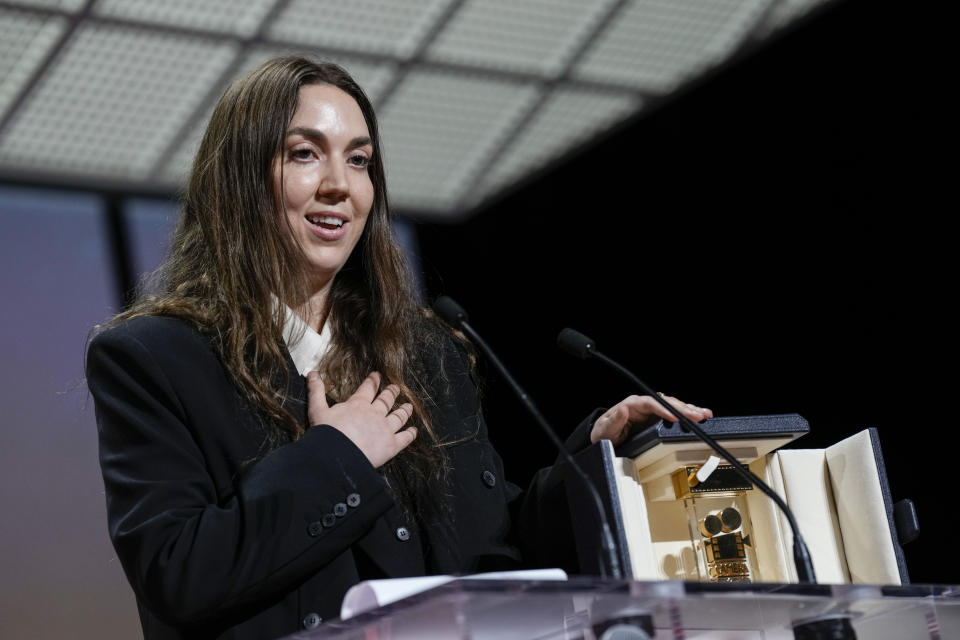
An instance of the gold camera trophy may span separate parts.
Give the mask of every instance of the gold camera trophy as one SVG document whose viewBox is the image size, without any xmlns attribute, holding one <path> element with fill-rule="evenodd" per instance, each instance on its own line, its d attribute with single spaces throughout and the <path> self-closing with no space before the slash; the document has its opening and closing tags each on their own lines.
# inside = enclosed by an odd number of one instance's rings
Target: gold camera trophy
<svg viewBox="0 0 960 640">
<path fill-rule="evenodd" d="M 687 516 L 687 523 L 697 562 L 697 571 L 700 578 L 716 582 L 749 582 L 756 573 L 756 560 L 752 548 L 749 516 L 744 494 L 753 488 L 731 465 L 716 465 L 716 458 L 711 458 L 706 465 L 688 466 L 678 469 L 671 475 L 676 495 L 683 503 Z"/>
<path fill-rule="evenodd" d="M 710 582 L 798 582 L 792 554 L 792 534 L 786 519 L 773 502 L 694 435 L 674 423 L 660 423 L 640 433 L 614 451 L 609 441 L 601 441 L 578 456 L 578 461 L 598 485 L 610 518 L 625 575 L 636 580 L 680 580 Z M 901 584 L 908 581 L 900 539 L 907 543 L 916 530 L 898 532 L 876 431 L 870 428 L 825 449 L 781 449 L 810 430 L 808 423 L 797 414 L 788 415 L 717 418 L 705 421 L 701 427 L 784 499 L 793 511 L 809 550 L 819 583 Z M 587 549 L 587 527 L 574 526 L 579 550 Z M 581 514 L 587 506 L 572 493 L 570 502 Z M 580 553 L 583 572 L 591 571 L 589 554 Z M 897 509 L 912 509 L 912 504 L 905 500 Z"/>
</svg>

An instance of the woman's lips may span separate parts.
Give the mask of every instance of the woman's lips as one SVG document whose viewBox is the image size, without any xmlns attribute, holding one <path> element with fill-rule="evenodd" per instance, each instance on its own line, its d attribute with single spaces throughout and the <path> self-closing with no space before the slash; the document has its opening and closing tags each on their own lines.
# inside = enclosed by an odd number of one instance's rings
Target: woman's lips
<svg viewBox="0 0 960 640">
<path fill-rule="evenodd" d="M 322 213 L 320 214 L 309 214 L 305 217 L 313 234 L 317 237 L 326 240 L 336 240 L 342 237 L 346 232 L 346 227 L 349 223 L 343 216 Z"/>
</svg>

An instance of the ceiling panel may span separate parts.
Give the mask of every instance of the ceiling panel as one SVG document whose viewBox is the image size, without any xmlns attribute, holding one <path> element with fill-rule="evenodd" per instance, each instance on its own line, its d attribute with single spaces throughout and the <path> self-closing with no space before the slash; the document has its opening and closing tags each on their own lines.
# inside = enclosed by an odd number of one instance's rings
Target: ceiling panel
<svg viewBox="0 0 960 640">
<path fill-rule="evenodd" d="M 812 9 L 826 2 L 826 0 L 778 0 L 771 9 L 761 31 L 761 35 L 767 35 L 771 32 L 805 15 Z"/>
<path fill-rule="evenodd" d="M 79 11 L 89 0 L 22 0 L 16 3 L 26 7 L 32 7 L 48 9 L 55 9 L 70 12 L 74 12 Z"/>
<path fill-rule="evenodd" d="M 40 15 L 14 10 L 0 9 L 0 114 L 5 112 L 23 89 L 30 78 L 66 29 L 67 19 L 59 16 Z"/>
<path fill-rule="evenodd" d="M 267 31 L 271 38 L 314 47 L 322 46 L 353 51 L 361 51 L 405 58 L 413 53 L 449 4 L 451 0 L 352 0 L 348 2 L 337 0 L 292 0 Z"/>
<path fill-rule="evenodd" d="M 409 75 L 380 115 L 385 150 L 387 175 L 392 198 L 422 211 L 449 214 L 458 197 L 465 191 L 470 177 L 496 147 L 500 138 L 514 128 L 525 110 L 536 98 L 537 90 L 533 85 L 437 72 L 416 72 Z"/>
<path fill-rule="evenodd" d="M 169 139 L 175 134 L 183 120 L 236 53 L 236 46 L 230 43 L 210 42 L 192 38 L 163 36 L 137 29 L 96 25 L 79 30 L 41 80 L 26 102 L 7 126 L 0 141 L 0 163 L 47 171 L 114 176 L 125 178 L 144 178 Z"/>
<path fill-rule="evenodd" d="M 275 4 L 275 0 L 246 0 L 239 2 L 232 0 L 204 0 L 200 2 L 192 0 L 100 0 L 93 7 L 93 14 L 97 16 L 107 16 L 141 22 L 152 23 L 236 34 L 242 36 L 249 36 L 254 34 L 271 7 Z"/>
<path fill-rule="evenodd" d="M 576 66 L 573 75 L 580 78 L 622 84 L 657 93 L 667 93 L 682 81 L 698 75 L 708 65 L 719 63 L 748 32 L 762 15 L 771 0 L 636 0 L 626 7 L 586 53 Z"/>
<path fill-rule="evenodd" d="M 551 77 L 561 72 L 578 47 L 592 32 L 613 1 L 587 2 L 580 0 L 534 0 L 523 2 L 512 0 L 473 0 L 464 5 L 453 17 L 427 51 L 427 58 L 444 62 L 469 64 L 490 68 L 541 74 L 546 77 Z"/>
<path fill-rule="evenodd" d="M 604 93 L 569 87 L 559 87 L 550 94 L 527 125 L 512 139 L 502 155 L 490 167 L 479 186 L 469 197 L 470 204 L 475 204 L 485 196 L 495 194 L 512 183 L 544 166 L 544 159 L 557 157 L 593 143 L 607 129 L 638 111 L 642 105 L 637 95 L 626 93 Z"/>
</svg>

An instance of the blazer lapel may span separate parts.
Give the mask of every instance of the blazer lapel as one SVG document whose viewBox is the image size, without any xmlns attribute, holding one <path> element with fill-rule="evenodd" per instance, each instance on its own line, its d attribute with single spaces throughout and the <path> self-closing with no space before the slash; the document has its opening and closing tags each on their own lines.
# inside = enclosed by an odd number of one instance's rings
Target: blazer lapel
<svg viewBox="0 0 960 640">
<path fill-rule="evenodd" d="M 287 378 L 286 393 L 284 401 L 284 407 L 291 412 L 294 417 L 306 428 L 310 426 L 307 419 L 308 396 L 306 385 L 306 379 L 298 372 L 288 349 L 284 345 L 284 353 L 287 366 Z"/>
</svg>

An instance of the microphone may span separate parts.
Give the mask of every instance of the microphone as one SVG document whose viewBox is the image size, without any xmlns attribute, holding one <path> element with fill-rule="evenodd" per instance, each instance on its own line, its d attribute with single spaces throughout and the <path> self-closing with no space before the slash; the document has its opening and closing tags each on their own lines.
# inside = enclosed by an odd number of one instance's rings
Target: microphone
<svg viewBox="0 0 960 640">
<path fill-rule="evenodd" d="M 597 350 L 594 342 L 588 337 L 570 328 L 565 328 L 560 333 L 557 340 L 559 348 L 581 359 L 595 358 L 622 374 L 655 400 L 680 422 L 686 429 L 694 433 L 739 472 L 742 477 L 756 486 L 765 494 L 772 499 L 785 515 L 791 528 L 793 536 L 793 555 L 799 582 L 815 584 L 816 580 L 812 561 L 807 547 L 800 534 L 798 526 L 792 512 L 780 496 L 696 424 L 674 409 L 671 405 L 639 378 L 623 366 Z"/>
<path fill-rule="evenodd" d="M 610 577 L 620 580 L 623 576 L 607 517 L 603 509 L 599 495 L 596 489 L 565 447 L 532 400 L 517 382 L 492 350 L 467 321 L 467 315 L 464 309 L 449 297 L 442 296 L 433 303 L 433 309 L 441 319 L 465 334 L 477 345 L 506 381 L 572 469 L 582 480 L 588 488 L 600 519 L 602 540 Z"/>
<path fill-rule="evenodd" d="M 462 324 L 467 322 L 467 315 L 464 309 L 452 299 L 446 296 L 441 296 L 435 300 L 432 307 L 435 312 L 446 322 L 455 328 L 460 329 Z"/>
<path fill-rule="evenodd" d="M 594 349 L 593 341 L 583 334 L 570 328 L 564 328 L 558 335 L 557 342 L 559 347 L 570 354 L 582 359 L 588 359 Z"/>
</svg>

